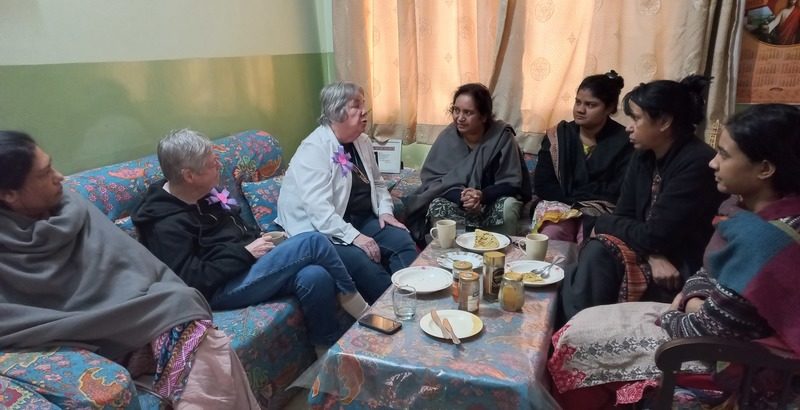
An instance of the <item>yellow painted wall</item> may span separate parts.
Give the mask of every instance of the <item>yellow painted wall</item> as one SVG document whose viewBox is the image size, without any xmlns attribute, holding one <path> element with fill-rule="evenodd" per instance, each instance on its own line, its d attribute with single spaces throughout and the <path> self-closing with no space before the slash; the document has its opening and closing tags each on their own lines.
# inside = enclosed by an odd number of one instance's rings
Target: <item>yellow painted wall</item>
<svg viewBox="0 0 800 410">
<path fill-rule="evenodd" d="M 54 158 L 54 163 L 64 174 L 152 154 L 157 141 L 171 128 L 192 127 L 214 138 L 253 127 L 276 134 L 289 157 L 314 125 L 319 112 L 318 91 L 332 76 L 329 71 L 332 48 L 328 0 L 174 0 L 166 1 L 144 0 L 1 0 L 0 5 L 0 128 L 29 131 Z"/>
</svg>

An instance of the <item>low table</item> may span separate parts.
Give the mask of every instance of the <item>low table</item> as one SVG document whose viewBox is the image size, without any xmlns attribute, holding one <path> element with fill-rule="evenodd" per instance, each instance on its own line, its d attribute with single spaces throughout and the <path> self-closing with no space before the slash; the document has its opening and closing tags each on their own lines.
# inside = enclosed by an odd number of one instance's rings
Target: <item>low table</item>
<svg viewBox="0 0 800 410">
<path fill-rule="evenodd" d="M 463 341 L 460 346 L 428 336 L 420 328 L 419 319 L 433 309 L 457 309 L 449 289 L 426 295 L 419 295 L 416 315 L 413 320 L 403 322 L 403 328 L 395 335 L 386 335 L 354 324 L 328 352 L 323 361 L 320 372 L 311 389 L 309 401 L 313 408 L 335 408 L 342 407 L 379 409 L 420 408 L 525 409 L 558 408 L 548 391 L 548 383 L 544 373 L 556 307 L 557 285 L 527 289 L 523 312 L 512 313 L 501 310 L 497 302 L 491 303 L 481 300 L 479 314 L 485 328 L 477 335 Z M 576 258 L 575 244 L 551 240 L 546 259 L 550 260 L 558 255 L 565 256 L 565 264 Z M 391 291 L 386 291 L 371 308 L 370 312 L 393 318 Z M 429 245 L 413 264 L 437 266 L 436 257 L 453 249 L 439 249 Z M 522 238 L 513 238 L 512 245 L 505 249 L 507 261 L 520 260 L 525 254 L 513 245 Z"/>
</svg>

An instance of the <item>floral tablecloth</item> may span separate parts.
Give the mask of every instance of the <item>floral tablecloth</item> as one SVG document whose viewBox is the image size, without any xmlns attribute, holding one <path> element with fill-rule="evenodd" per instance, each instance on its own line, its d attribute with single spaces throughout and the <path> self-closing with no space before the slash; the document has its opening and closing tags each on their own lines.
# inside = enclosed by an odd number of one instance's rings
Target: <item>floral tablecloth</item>
<svg viewBox="0 0 800 410">
<path fill-rule="evenodd" d="M 539 288 L 528 288 L 523 312 L 511 313 L 501 310 L 497 302 L 489 303 L 482 300 L 478 315 L 484 323 L 484 329 L 477 335 L 466 340 L 459 346 L 430 337 L 420 329 L 419 319 L 433 309 L 457 309 L 448 289 L 429 295 L 419 295 L 416 319 L 403 322 L 403 328 L 395 335 L 385 335 L 355 324 L 328 352 L 309 395 L 309 403 L 316 409 L 342 407 L 380 409 L 398 408 L 543 409 L 558 407 L 548 392 L 545 366 L 556 308 L 557 285 Z M 566 256 L 566 262 L 574 260 L 576 253 L 575 244 L 551 240 L 547 256 L 548 261 L 558 255 Z M 436 257 L 448 251 L 429 245 L 413 265 L 437 266 Z M 387 291 L 373 306 L 370 311 L 394 319 L 391 302 L 391 291 Z M 505 249 L 508 261 L 523 258 L 523 252 L 512 245 Z M 521 238 L 513 238 L 515 243 Z"/>
</svg>

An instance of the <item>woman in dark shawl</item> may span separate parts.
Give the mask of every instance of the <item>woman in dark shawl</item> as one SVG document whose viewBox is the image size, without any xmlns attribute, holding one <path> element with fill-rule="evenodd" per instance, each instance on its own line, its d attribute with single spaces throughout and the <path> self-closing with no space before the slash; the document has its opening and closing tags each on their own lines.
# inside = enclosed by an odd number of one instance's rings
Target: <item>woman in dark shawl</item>
<svg viewBox="0 0 800 410">
<path fill-rule="evenodd" d="M 539 153 L 534 178 L 534 191 L 540 200 L 534 212 L 533 228 L 553 239 L 575 242 L 583 237 L 581 230 L 582 215 L 595 216 L 612 212 L 619 195 L 622 183 L 633 148 L 629 141 L 625 127 L 610 118 L 617 110 L 620 92 L 624 84 L 623 79 L 613 70 L 608 73 L 586 77 L 578 87 L 573 108 L 574 122 L 562 121 L 555 127 L 548 130 Z"/>
<path fill-rule="evenodd" d="M 454 219 L 461 226 L 472 228 L 479 227 L 507 234 L 515 234 L 522 204 L 530 199 L 530 182 L 521 151 L 515 141 L 513 127 L 500 120 L 493 119 L 491 92 L 483 84 L 471 83 L 460 86 L 454 95 L 450 110 L 454 121 L 438 137 L 427 156 L 421 172 L 422 185 L 406 199 L 409 227 L 417 240 L 422 240 L 429 222 L 444 219 Z"/>
<path fill-rule="evenodd" d="M 21 132 L 0 131 L 0 161 L 5 169 L 0 175 L 0 318 L 0 349 L 41 348 L 48 346 L 77 346 L 94 352 L 127 367 L 132 376 L 153 375 L 152 389 L 177 408 L 259 409 L 247 381 L 247 377 L 225 334 L 213 327 L 209 305 L 199 292 L 186 286 L 178 277 L 144 248 L 114 225 L 106 216 L 78 194 L 62 191 L 63 176 L 53 167 L 49 156 L 37 146 L 31 137 Z"/>
</svg>

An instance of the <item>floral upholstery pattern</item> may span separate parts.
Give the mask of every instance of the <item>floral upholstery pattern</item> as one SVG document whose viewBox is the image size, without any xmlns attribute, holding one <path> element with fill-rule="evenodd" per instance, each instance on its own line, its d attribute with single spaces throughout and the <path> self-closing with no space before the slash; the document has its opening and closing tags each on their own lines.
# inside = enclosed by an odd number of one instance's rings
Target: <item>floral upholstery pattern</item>
<svg viewBox="0 0 800 410">
<path fill-rule="evenodd" d="M 264 304 L 237 310 L 214 312 L 213 317 L 215 324 L 232 338 L 232 345 L 244 367 L 254 393 L 262 407 L 280 409 L 292 398 L 292 394 L 286 394 L 285 389 L 314 361 L 315 355 L 312 345 L 308 341 L 301 309 L 296 299 L 292 297 L 285 297 Z"/>
<path fill-rule="evenodd" d="M 262 231 L 272 231 L 278 229 L 273 223 L 277 216 L 277 203 L 283 176 L 277 176 L 260 181 L 254 182 L 244 182 L 241 187 L 242 191 L 256 222 Z"/>
<path fill-rule="evenodd" d="M 158 399 L 146 393 L 137 393 L 126 370 L 120 366 L 92 353 L 80 350 L 61 349 L 51 352 L 0 352 L 0 408 L 28 409 L 67 408 L 103 408 L 90 403 L 123 403 L 131 408 L 156 409 L 159 405 Z M 296 392 L 285 390 L 315 358 L 314 350 L 308 341 L 301 310 L 295 298 L 283 298 L 273 302 L 241 309 L 214 313 L 214 323 L 232 338 L 232 344 L 247 373 L 252 388 L 263 408 L 282 408 Z M 143 158 L 73 174 L 65 178 L 64 187 L 84 196 L 127 233 L 135 237 L 135 231 L 129 216 L 151 183 L 163 178 L 156 156 L 152 155 Z M 246 204 L 241 185 L 250 182 L 266 180 L 278 184 L 265 192 L 264 206 L 272 206 L 270 213 L 261 208 L 254 209 L 258 215 L 274 218 L 280 179 L 269 178 L 283 173 L 282 148 L 271 135 L 263 131 L 251 130 L 214 141 L 214 149 L 218 154 L 222 165 L 220 185 L 231 192 L 231 197 Z M 242 206 L 242 216 L 251 223 L 256 222 L 249 207 Z M 82 385 L 79 380 L 82 376 L 87 381 Z"/>
<path fill-rule="evenodd" d="M 45 350 L 24 350 L 0 352 L 0 403 L 7 408 L 37 408 L 77 408 L 112 409 L 125 407 L 137 402 L 137 391 L 127 370 L 114 362 L 83 349 L 62 347 Z M 43 399 L 47 404 L 39 404 Z"/>
</svg>

